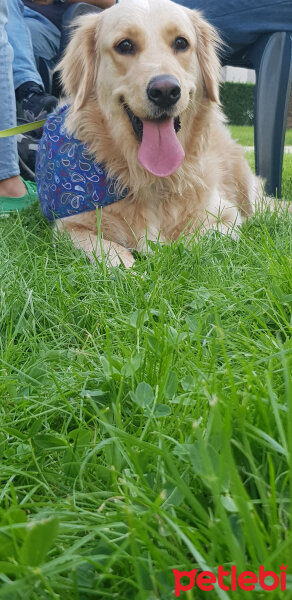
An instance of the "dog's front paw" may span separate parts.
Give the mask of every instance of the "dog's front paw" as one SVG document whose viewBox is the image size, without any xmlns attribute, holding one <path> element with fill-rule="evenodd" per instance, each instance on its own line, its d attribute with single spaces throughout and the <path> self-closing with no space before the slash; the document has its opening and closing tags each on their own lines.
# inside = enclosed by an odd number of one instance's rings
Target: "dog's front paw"
<svg viewBox="0 0 292 600">
<path fill-rule="evenodd" d="M 123 265 L 127 269 L 131 268 L 134 264 L 135 260 L 133 256 L 130 251 L 119 244 L 103 240 L 102 248 L 98 249 L 101 251 L 95 253 L 100 261 L 103 255 L 105 261 L 108 266 L 117 267 Z"/>
<path fill-rule="evenodd" d="M 133 256 L 130 252 L 126 250 L 118 253 L 113 249 L 105 256 L 107 264 L 113 266 L 113 267 L 117 267 L 123 264 L 126 269 L 130 268 L 134 265 L 135 261 L 134 257 Z"/>
</svg>

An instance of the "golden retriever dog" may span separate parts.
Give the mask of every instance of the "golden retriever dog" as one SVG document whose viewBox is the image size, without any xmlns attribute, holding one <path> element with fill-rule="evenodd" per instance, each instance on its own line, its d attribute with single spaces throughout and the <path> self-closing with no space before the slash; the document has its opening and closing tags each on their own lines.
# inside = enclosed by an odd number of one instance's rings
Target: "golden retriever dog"
<svg viewBox="0 0 292 600">
<path fill-rule="evenodd" d="M 231 233 L 254 213 L 256 201 L 262 196 L 262 181 L 253 175 L 244 157 L 242 148 L 232 140 L 219 105 L 219 84 L 220 66 L 216 51 L 220 43 L 217 33 L 197 12 L 180 6 L 169 0 L 121 0 L 118 4 L 96 15 L 91 14 L 81 18 L 60 64 L 62 81 L 69 105 L 66 126 L 68 133 L 86 144 L 95 161 L 104 165 L 109 177 L 114 179 L 117 191 L 127 190 L 124 198 L 101 209 L 100 220 L 94 209 L 56 221 L 58 229 L 69 232 L 75 245 L 85 251 L 89 257 L 105 255 L 112 265 L 123 263 L 127 267 L 133 266 L 134 260 L 131 250 L 146 251 L 147 240 L 165 242 L 177 239 L 182 233 L 188 237 L 197 230 L 201 233 L 213 228 L 224 234 Z"/>
</svg>

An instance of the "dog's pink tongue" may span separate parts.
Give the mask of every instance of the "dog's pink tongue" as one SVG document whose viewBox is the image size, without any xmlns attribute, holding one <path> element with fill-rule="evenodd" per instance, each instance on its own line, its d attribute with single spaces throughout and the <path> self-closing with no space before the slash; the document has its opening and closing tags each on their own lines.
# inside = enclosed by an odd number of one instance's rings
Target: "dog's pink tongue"
<svg viewBox="0 0 292 600">
<path fill-rule="evenodd" d="M 174 127 L 174 119 L 168 119 L 160 122 L 148 121 L 143 120 L 143 135 L 142 140 L 138 154 L 138 160 L 143 167 L 153 174 L 160 177 L 165 177 L 175 172 L 182 162 L 185 156 L 184 151 L 177 137 Z"/>
</svg>

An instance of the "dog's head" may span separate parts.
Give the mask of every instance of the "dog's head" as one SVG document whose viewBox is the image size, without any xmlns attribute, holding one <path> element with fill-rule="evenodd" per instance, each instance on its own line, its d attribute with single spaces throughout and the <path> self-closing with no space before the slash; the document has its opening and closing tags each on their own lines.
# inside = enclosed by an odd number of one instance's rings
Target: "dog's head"
<svg viewBox="0 0 292 600">
<path fill-rule="evenodd" d="M 60 65 L 64 89 L 71 99 L 73 110 L 80 111 L 90 102 L 97 102 L 104 117 L 112 128 L 112 136 L 121 147 L 130 136 L 137 146 L 138 160 L 151 173 L 163 177 L 172 174 L 183 161 L 184 153 L 179 132 L 182 117 L 185 124 L 190 110 L 198 112 L 203 102 L 219 102 L 219 62 L 215 51 L 219 41 L 216 31 L 196 12 L 184 8 L 169 0 L 121 0 L 118 4 L 95 16 L 89 15 L 81 19 Z"/>
</svg>

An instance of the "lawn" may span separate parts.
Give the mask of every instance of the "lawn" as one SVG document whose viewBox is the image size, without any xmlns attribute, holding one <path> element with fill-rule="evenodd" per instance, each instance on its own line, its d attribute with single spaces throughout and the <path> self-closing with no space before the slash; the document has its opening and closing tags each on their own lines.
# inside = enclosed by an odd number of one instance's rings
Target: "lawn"
<svg viewBox="0 0 292 600">
<path fill-rule="evenodd" d="M 287 591 L 269 591 L 270 600 L 292 599 L 292 533 L 291 528 L 292 448 L 292 217 L 267 214 L 255 217 L 243 227 L 238 241 L 212 233 L 185 246 L 180 241 L 168 247 L 155 246 L 147 257 L 138 258 L 134 272 L 121 268 L 108 270 L 104 264 L 90 264 L 64 237 L 56 241 L 37 207 L 0 221 L 0 482 L 0 600 L 89 600 L 93 599 L 146 600 L 174 600 L 174 570 L 212 570 L 216 575 L 218 566 L 258 572 L 260 564 L 280 575 L 279 565 L 287 565 Z M 255 591 L 223 590 L 218 586 L 208 594 L 197 589 L 179 594 L 181 599 L 266 599 L 267 595 L 257 584 Z M 285 170 L 283 187 L 291 186 Z"/>
<path fill-rule="evenodd" d="M 282 193 L 282 197 L 287 199 L 291 201 L 292 197 L 292 154 L 284 154 L 283 165 Z M 243 126 L 235 126 L 231 125 L 230 128 L 232 136 L 235 139 L 242 145 L 248 147 L 254 145 L 253 131 L 253 127 Z M 254 152 L 250 151 L 246 152 L 246 156 L 253 170 L 255 166 L 254 156 Z M 285 144 L 289 146 L 290 144 L 292 147 L 292 130 L 286 130 Z"/>
<path fill-rule="evenodd" d="M 253 127 L 245 126 L 237 126 L 231 125 L 230 128 L 233 138 L 238 140 L 242 145 L 247 146 L 254 146 L 254 142 Z M 292 129 L 287 129 L 285 139 L 285 145 L 292 146 Z"/>
</svg>

